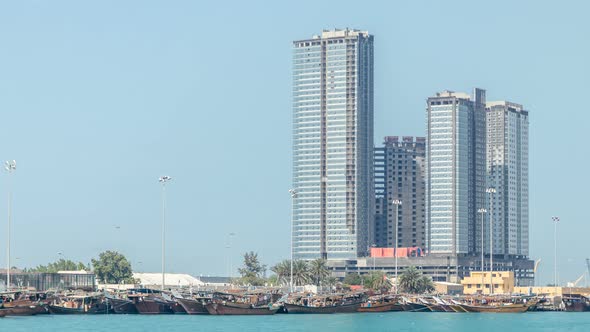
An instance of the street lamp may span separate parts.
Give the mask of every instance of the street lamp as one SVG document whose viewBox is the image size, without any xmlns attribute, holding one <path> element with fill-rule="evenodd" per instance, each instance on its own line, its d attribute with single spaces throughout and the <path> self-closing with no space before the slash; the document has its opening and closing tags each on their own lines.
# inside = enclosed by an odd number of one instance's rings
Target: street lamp
<svg viewBox="0 0 590 332">
<path fill-rule="evenodd" d="M 486 193 L 490 194 L 490 209 L 489 207 L 490 215 L 490 295 L 493 294 L 493 281 L 492 277 L 493 273 L 493 194 L 496 193 L 496 189 L 491 187 L 486 189 Z"/>
<path fill-rule="evenodd" d="M 293 246 L 294 240 L 293 242 L 294 230 L 294 219 L 295 201 L 297 197 L 297 191 L 294 189 L 290 189 L 289 192 L 291 195 L 292 200 L 291 209 L 291 242 L 290 273 L 290 291 L 292 294 L 293 290 L 293 256 L 294 256 L 293 252 L 294 250 Z"/>
<path fill-rule="evenodd" d="M 162 184 L 162 280 L 161 291 L 164 292 L 165 282 L 165 227 L 166 207 L 166 194 L 165 189 L 166 183 L 172 179 L 171 177 L 167 176 L 163 176 L 159 178 L 159 182 Z"/>
<path fill-rule="evenodd" d="M 11 176 L 10 176 L 16 169 L 16 160 L 10 161 L 5 161 L 5 170 L 9 173 L 8 182 L 8 213 L 7 236 L 7 271 L 6 290 L 9 291 L 10 289 L 10 267 L 11 269 L 10 263 L 11 255 L 10 251 L 11 247 L 10 242 L 11 244 L 11 214 L 12 194 L 10 182 Z"/>
<path fill-rule="evenodd" d="M 227 247 L 228 251 L 228 255 L 229 271 L 228 270 L 230 285 L 232 281 L 233 269 L 231 248 L 232 242 L 233 237 L 236 235 L 234 232 L 230 232 L 228 235 L 228 243 Z"/>
<path fill-rule="evenodd" d="M 481 214 L 481 267 L 482 277 L 481 275 L 482 281 L 481 287 L 482 291 L 482 295 L 483 294 L 484 274 L 484 223 L 484 216 L 487 211 L 485 208 L 481 208 L 477 210 L 479 211 L 477 212 Z"/>
<path fill-rule="evenodd" d="M 402 201 L 397 199 L 395 199 L 391 202 L 396 206 L 395 213 L 395 240 L 394 247 L 395 269 L 395 282 L 396 294 L 398 291 L 398 255 L 397 251 L 398 245 L 398 229 L 399 223 L 398 221 L 399 207 L 402 203 Z"/>
<path fill-rule="evenodd" d="M 557 287 L 557 260 L 557 224 L 560 220 L 561 219 L 557 216 L 553 216 L 552 219 L 554 223 L 554 286 Z"/>
</svg>

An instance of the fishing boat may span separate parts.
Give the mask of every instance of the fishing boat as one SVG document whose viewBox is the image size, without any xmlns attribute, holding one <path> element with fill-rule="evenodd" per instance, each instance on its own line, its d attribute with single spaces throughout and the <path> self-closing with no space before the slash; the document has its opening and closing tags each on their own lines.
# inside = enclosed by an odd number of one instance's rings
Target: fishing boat
<svg viewBox="0 0 590 332">
<path fill-rule="evenodd" d="M 117 314 L 137 314 L 138 312 L 134 303 L 130 300 L 126 298 L 119 297 L 108 294 L 106 297 L 111 306 L 114 313 Z"/>
<path fill-rule="evenodd" d="M 93 293 L 95 294 L 71 295 L 65 296 L 58 299 L 48 306 L 50 313 L 55 314 L 105 314 L 112 313 L 111 303 L 107 300 L 102 293 Z"/>
<path fill-rule="evenodd" d="M 374 296 L 376 297 L 369 298 L 369 300 L 361 305 L 357 310 L 359 312 L 380 312 L 397 311 L 401 311 L 403 310 L 397 299 L 395 297 L 387 296 Z"/>
<path fill-rule="evenodd" d="M 406 297 L 402 297 L 401 305 L 403 310 L 403 311 L 414 312 L 429 312 L 431 311 L 429 307 L 423 303 L 419 303 L 410 299 Z"/>
<path fill-rule="evenodd" d="M 590 299 L 582 295 L 576 294 L 563 294 L 562 298 L 563 304 L 564 302 L 565 311 L 570 312 L 583 312 L 590 311 Z"/>
<path fill-rule="evenodd" d="M 276 313 L 279 309 L 279 307 L 270 305 L 266 306 L 256 306 L 252 305 L 248 307 L 244 307 L 243 305 L 236 305 L 232 303 L 220 303 L 212 302 L 205 305 L 206 309 L 210 315 L 272 315 Z"/>
<path fill-rule="evenodd" d="M 168 299 L 163 297 L 162 291 L 144 288 L 139 288 L 137 289 L 131 289 L 128 291 L 127 298 L 132 301 L 136 309 L 139 314 L 173 314 L 174 312 L 171 305 L 171 301 Z"/>
<path fill-rule="evenodd" d="M 226 292 L 217 292 L 213 294 L 210 302 L 204 305 L 208 313 L 212 315 L 271 315 L 276 313 L 281 307 L 273 305 L 273 300 L 278 297 L 279 293 L 272 291 L 262 290 L 260 291 L 240 293 Z"/>
<path fill-rule="evenodd" d="M 364 303 L 366 298 L 364 294 L 331 294 L 333 295 L 317 296 L 296 296 L 289 299 L 284 303 L 285 310 L 290 314 L 322 314 L 345 313 L 350 313 L 357 312 L 360 307 Z"/>
<path fill-rule="evenodd" d="M 209 314 L 209 312 L 205 306 L 208 301 L 204 298 L 175 298 L 176 301 L 183 307 L 187 314 L 193 315 L 204 314 Z"/>
<path fill-rule="evenodd" d="M 510 304 L 490 305 L 473 305 L 461 304 L 460 306 L 467 312 L 490 313 L 519 313 L 528 311 L 529 306 L 525 304 Z"/>
<path fill-rule="evenodd" d="M 28 306 L 15 306 L 7 308 L 0 309 L 0 310 L 4 316 L 29 316 L 36 315 L 39 310 L 37 305 L 32 305 Z"/>
</svg>

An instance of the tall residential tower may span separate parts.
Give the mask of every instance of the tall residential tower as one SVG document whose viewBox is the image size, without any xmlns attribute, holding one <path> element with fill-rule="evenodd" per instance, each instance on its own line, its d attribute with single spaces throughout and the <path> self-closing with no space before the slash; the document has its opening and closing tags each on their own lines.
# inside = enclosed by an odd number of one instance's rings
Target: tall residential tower
<svg viewBox="0 0 590 332">
<path fill-rule="evenodd" d="M 427 251 L 431 254 L 458 255 L 476 253 L 481 246 L 481 229 L 478 220 L 477 210 L 485 205 L 486 173 L 486 145 L 485 90 L 475 89 L 473 95 L 448 91 L 441 92 L 427 99 L 426 205 L 427 221 Z"/>
<path fill-rule="evenodd" d="M 504 101 L 486 103 L 487 125 L 487 156 L 488 186 L 496 189 L 493 199 L 492 219 L 493 221 L 494 255 L 503 255 L 511 257 L 528 257 L 529 251 L 528 225 L 529 221 L 528 214 L 528 111 L 524 110 L 522 105 Z M 486 248 L 485 252 L 489 253 L 489 237 L 486 237 Z"/>
<path fill-rule="evenodd" d="M 414 247 L 425 248 L 425 138 L 406 136 L 400 138 L 396 136 L 387 136 L 384 140 L 383 147 L 375 147 L 375 179 L 376 201 L 375 236 L 374 244 L 378 247 Z M 401 201 L 396 222 L 395 215 L 396 208 L 393 203 L 393 199 Z M 399 228 L 395 239 L 395 227 Z"/>
<path fill-rule="evenodd" d="M 368 249 L 370 233 L 369 224 L 372 220 L 374 212 L 373 155 L 373 36 L 365 31 L 345 29 L 341 30 L 324 31 L 318 36 L 293 42 L 293 187 L 297 193 L 293 203 L 293 259 L 347 259 L 365 255 Z"/>
</svg>

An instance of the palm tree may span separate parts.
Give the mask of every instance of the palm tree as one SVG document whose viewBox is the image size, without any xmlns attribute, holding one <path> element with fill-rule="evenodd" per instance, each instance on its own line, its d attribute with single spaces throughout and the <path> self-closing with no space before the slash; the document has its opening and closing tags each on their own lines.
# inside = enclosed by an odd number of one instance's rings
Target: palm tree
<svg viewBox="0 0 590 332">
<path fill-rule="evenodd" d="M 319 258 L 314 260 L 309 263 L 309 271 L 314 282 L 315 282 L 316 286 L 319 286 L 321 282 L 325 280 L 330 274 L 329 269 L 328 271 L 327 263 L 325 259 L 324 259 Z"/>
<path fill-rule="evenodd" d="M 275 273 L 277 275 L 278 283 L 282 285 L 286 285 L 289 284 L 290 280 L 290 260 L 283 260 L 271 268 L 271 271 Z"/>
<path fill-rule="evenodd" d="M 411 293 L 418 293 L 420 289 L 420 279 L 422 276 L 420 272 L 413 266 L 411 266 L 403 272 L 399 277 L 399 281 L 398 283 L 399 287 L 402 292 Z"/>
<path fill-rule="evenodd" d="M 419 293 L 429 293 L 435 290 L 435 286 L 431 277 L 430 276 L 422 275 L 419 280 L 418 282 L 419 288 Z"/>
<path fill-rule="evenodd" d="M 385 273 L 380 271 L 374 271 L 369 274 L 366 278 L 366 280 L 365 285 L 369 288 L 382 291 L 391 288 L 391 284 Z"/>
<path fill-rule="evenodd" d="M 293 262 L 293 282 L 295 286 L 300 285 L 298 286 L 304 285 L 309 283 L 311 279 L 310 276 L 309 268 L 306 262 L 301 260 L 298 260 Z"/>
</svg>

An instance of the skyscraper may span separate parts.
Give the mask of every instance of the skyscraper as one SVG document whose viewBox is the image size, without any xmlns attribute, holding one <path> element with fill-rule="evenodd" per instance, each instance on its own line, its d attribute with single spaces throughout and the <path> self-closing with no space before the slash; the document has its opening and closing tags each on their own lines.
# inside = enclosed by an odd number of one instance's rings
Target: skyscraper
<svg viewBox="0 0 590 332">
<path fill-rule="evenodd" d="M 376 247 L 414 247 L 425 248 L 425 138 L 406 136 L 400 140 L 398 136 L 387 136 L 384 140 L 383 147 L 375 147 L 375 187 L 376 195 L 375 242 Z M 395 218 L 395 207 L 392 200 L 400 200 L 397 224 Z M 398 227 L 398 239 L 395 238 L 395 227 Z"/>
<path fill-rule="evenodd" d="M 486 103 L 487 127 L 487 158 L 488 186 L 496 189 L 493 199 L 493 207 L 492 211 L 493 221 L 494 255 L 500 254 L 510 256 L 528 257 L 529 251 L 528 226 L 528 112 L 521 105 L 505 101 Z M 485 252 L 489 253 L 489 237 L 486 237 L 486 248 Z"/>
<path fill-rule="evenodd" d="M 485 145 L 486 136 L 485 101 L 485 90 L 475 88 L 473 96 L 463 93 L 445 91 L 427 99 L 427 118 L 426 187 L 427 251 L 431 254 L 449 254 L 454 255 L 476 253 L 481 239 L 480 223 L 477 223 L 477 210 L 485 205 L 486 172 Z"/>
<path fill-rule="evenodd" d="M 297 193 L 293 203 L 293 255 L 295 259 L 347 259 L 365 255 L 369 245 L 369 224 L 373 217 L 374 204 L 373 173 L 373 36 L 365 31 L 345 29 L 341 30 L 324 31 L 318 36 L 293 42 L 293 187 Z"/>
</svg>

